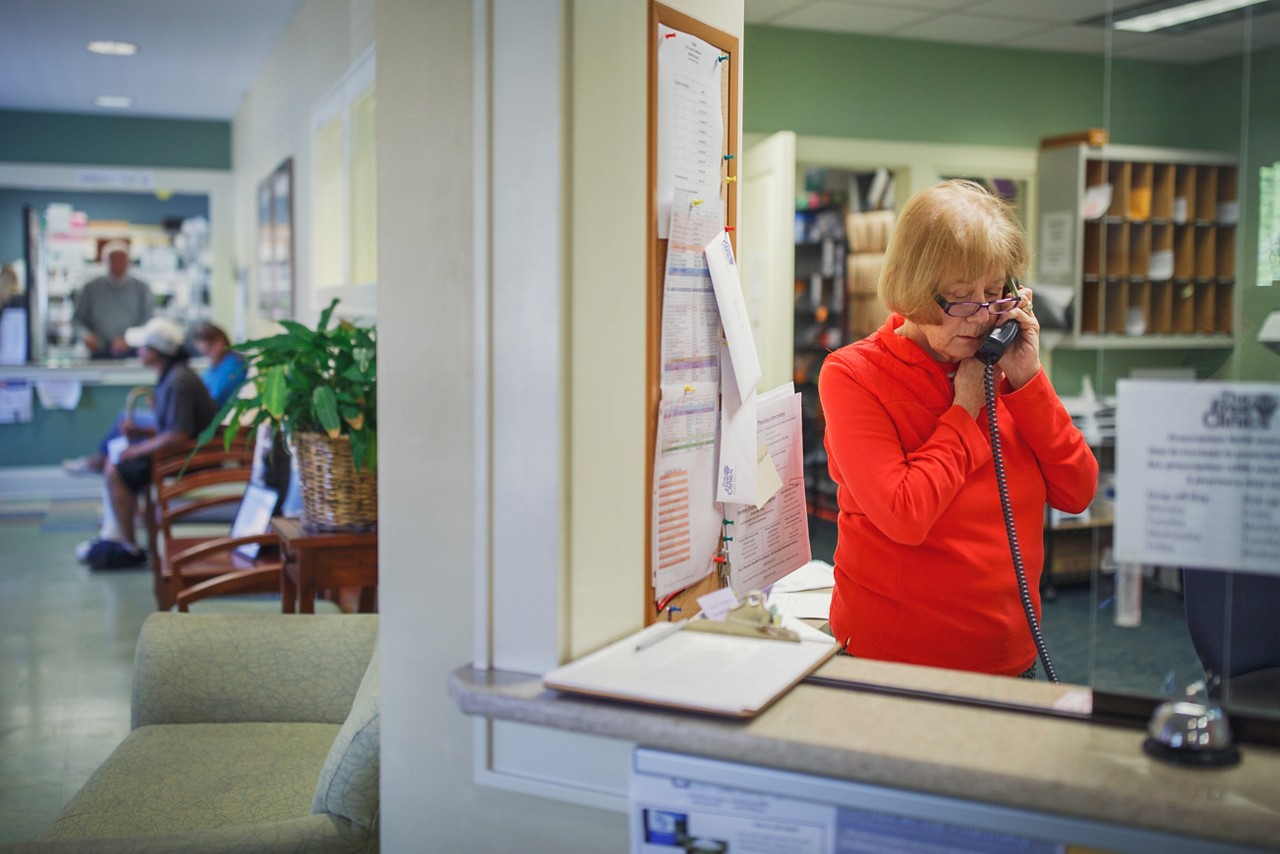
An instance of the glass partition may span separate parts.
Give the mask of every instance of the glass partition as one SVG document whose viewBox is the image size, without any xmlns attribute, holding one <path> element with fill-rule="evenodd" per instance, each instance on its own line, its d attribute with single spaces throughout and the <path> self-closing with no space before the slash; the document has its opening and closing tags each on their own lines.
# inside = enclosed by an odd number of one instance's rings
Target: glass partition
<svg viewBox="0 0 1280 854">
<path fill-rule="evenodd" d="M 1150 698 L 1210 697 L 1233 709 L 1280 717 L 1280 510 L 1280 431 L 1272 417 L 1280 396 L 1280 358 L 1256 341 L 1264 317 L 1279 305 L 1264 258 L 1269 255 L 1259 217 L 1270 202 L 1260 198 L 1276 149 L 1273 133 L 1263 134 L 1254 84 L 1258 71 L 1275 76 L 1276 48 L 1254 50 L 1255 23 L 1273 29 L 1275 14 L 1255 16 L 1248 9 L 1196 29 L 1147 37 L 1140 47 L 1118 30 L 1108 40 L 1102 98 L 1107 145 L 1080 155 L 1085 194 L 1100 208 L 1085 214 L 1075 347 L 1053 353 L 1054 381 L 1061 391 L 1073 374 L 1096 399 L 1091 419 L 1103 472 L 1088 539 L 1092 565 L 1088 598 L 1071 607 L 1087 608 L 1093 634 L 1086 681 L 1097 691 Z M 1174 43 L 1198 57 L 1193 63 L 1171 58 Z M 1045 605 L 1048 635 L 1061 598 Z"/>
<path fill-rule="evenodd" d="M 1280 248 L 1280 117 L 1270 108 L 1280 71 L 1280 12 L 1244 12 L 1197 30 L 1142 34 L 1096 26 L 1098 53 L 1075 55 L 959 48 L 901 42 L 857 44 L 894 78 L 900 53 L 908 54 L 911 72 L 943 78 L 964 72 L 966 95 L 917 107 L 932 116 L 930 128 L 914 128 L 916 143 L 887 142 L 902 126 L 880 127 L 873 110 L 858 113 L 866 138 L 838 138 L 797 132 L 797 187 L 888 171 L 895 211 L 914 193 L 952 175 L 1013 187 L 1034 258 L 1028 278 L 1041 324 L 1042 363 L 1100 462 L 1098 495 L 1085 514 L 1046 512 L 1041 596 L 1044 639 L 1061 681 L 1151 703 L 1199 691 L 1236 708 L 1280 717 L 1280 692 L 1267 681 L 1265 654 L 1280 651 L 1274 601 L 1280 478 L 1275 457 L 1248 460 L 1252 472 L 1234 490 L 1229 483 L 1208 491 L 1213 509 L 1201 514 L 1198 498 L 1164 493 L 1142 455 L 1167 445 L 1175 424 L 1202 423 L 1205 412 L 1188 409 L 1203 394 L 1207 412 L 1222 395 L 1246 395 L 1264 409 L 1275 397 L 1280 355 L 1259 341 L 1269 314 L 1277 311 L 1272 334 L 1280 343 Z M 802 246 L 796 246 L 796 382 L 812 382 L 831 341 L 808 342 L 800 318 L 817 289 Z M 881 319 L 870 274 L 858 276 L 863 258 L 850 254 L 846 265 L 845 342 L 864 334 L 858 303 Z M 834 489 L 810 488 L 814 557 L 830 561 L 835 538 Z M 1207 517 L 1215 544 L 1214 568 L 1198 566 L 1179 537 L 1205 527 Z M 1170 509 L 1153 548 L 1118 541 L 1119 534 Z M 1139 441 L 1126 448 L 1117 443 L 1118 423 L 1136 412 Z M 818 475 L 827 465 L 820 432 L 804 441 Z M 1215 458 L 1229 482 L 1246 460 Z M 1242 544 L 1251 536 L 1265 557 L 1243 559 Z M 851 234 L 868 205 L 840 216 Z M 1115 20 L 1116 2 L 1098 0 L 1104 24 Z M 1153 388 L 1159 403 L 1144 410 L 1140 393 Z M 813 199 L 797 199 L 798 228 Z M 1004 95 L 993 108 L 988 93 L 998 88 Z M 1010 127 L 1010 113 L 1026 125 Z M 1122 392 L 1130 408 L 1117 408 Z"/>
</svg>

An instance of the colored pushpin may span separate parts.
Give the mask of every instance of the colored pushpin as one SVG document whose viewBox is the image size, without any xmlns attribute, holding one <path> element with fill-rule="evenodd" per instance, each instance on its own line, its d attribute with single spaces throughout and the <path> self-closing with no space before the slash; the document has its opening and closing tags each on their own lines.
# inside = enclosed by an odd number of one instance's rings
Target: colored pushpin
<svg viewBox="0 0 1280 854">
<path fill-rule="evenodd" d="M 735 158 L 735 154 L 731 153 L 723 155 L 723 159 L 727 161 L 729 160 L 733 160 Z"/>
<path fill-rule="evenodd" d="M 737 176 L 727 176 L 723 179 L 727 183 L 733 183 L 737 181 Z"/>
<path fill-rule="evenodd" d="M 695 393 L 696 389 L 691 385 L 686 385 L 684 388 L 684 392 L 687 394 Z"/>
<path fill-rule="evenodd" d="M 667 616 L 668 622 L 671 622 L 673 613 L 682 612 L 682 608 L 675 606 L 671 606 L 667 608 Z"/>
<path fill-rule="evenodd" d="M 675 38 L 677 34 L 674 32 L 669 32 L 664 35 L 664 38 L 668 39 L 673 38 Z"/>
<path fill-rule="evenodd" d="M 717 58 L 716 62 L 726 61 L 730 59 L 730 56 L 726 54 L 727 55 L 722 55 Z"/>
<path fill-rule="evenodd" d="M 725 563 L 728 559 L 723 555 L 715 555 L 713 558 L 713 562 L 719 564 Z"/>
<path fill-rule="evenodd" d="M 735 226 L 725 226 L 724 230 L 727 232 L 733 232 L 737 229 L 736 228 Z"/>
<path fill-rule="evenodd" d="M 701 205 L 704 199 L 696 198 L 691 200 L 690 205 L 691 207 Z"/>
</svg>

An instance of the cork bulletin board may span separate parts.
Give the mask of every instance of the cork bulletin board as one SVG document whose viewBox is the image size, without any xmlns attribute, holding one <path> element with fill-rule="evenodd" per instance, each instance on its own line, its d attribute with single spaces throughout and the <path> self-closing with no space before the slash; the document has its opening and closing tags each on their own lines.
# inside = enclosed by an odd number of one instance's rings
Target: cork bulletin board
<svg viewBox="0 0 1280 854">
<path fill-rule="evenodd" d="M 698 613 L 697 597 L 721 587 L 722 583 L 710 566 L 707 575 L 679 592 L 659 598 L 655 595 L 654 568 L 657 557 L 654 553 L 655 518 L 653 513 L 654 471 L 661 392 L 661 348 L 664 278 L 669 240 L 659 236 L 658 219 L 659 82 L 658 61 L 658 43 L 665 33 L 676 32 L 693 36 L 715 47 L 720 53 L 720 95 L 722 134 L 720 197 L 724 204 L 725 226 L 736 254 L 737 192 L 739 121 L 738 115 L 739 43 L 736 37 L 659 3 L 650 2 L 648 92 L 648 179 L 649 188 L 647 280 L 647 448 L 645 568 L 646 576 L 644 610 L 646 626 L 662 617 L 668 607 L 679 608 L 680 617 L 690 617 Z"/>
</svg>

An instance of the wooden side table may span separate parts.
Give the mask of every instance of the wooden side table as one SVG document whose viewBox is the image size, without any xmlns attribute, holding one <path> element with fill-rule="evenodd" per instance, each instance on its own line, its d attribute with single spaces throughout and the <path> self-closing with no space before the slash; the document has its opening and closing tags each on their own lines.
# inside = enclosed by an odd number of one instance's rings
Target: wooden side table
<svg viewBox="0 0 1280 854">
<path fill-rule="evenodd" d="M 359 612 L 375 612 L 378 577 L 377 532 L 316 532 L 306 530 L 298 519 L 274 517 L 271 526 L 279 537 L 284 566 L 281 574 L 282 612 L 314 614 L 316 591 L 333 588 L 360 588 Z"/>
</svg>

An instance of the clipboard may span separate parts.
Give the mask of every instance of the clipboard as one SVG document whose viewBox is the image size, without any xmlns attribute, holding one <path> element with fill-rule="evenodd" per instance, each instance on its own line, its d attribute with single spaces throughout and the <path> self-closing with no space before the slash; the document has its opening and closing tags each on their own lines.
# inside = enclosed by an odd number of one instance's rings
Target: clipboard
<svg viewBox="0 0 1280 854">
<path fill-rule="evenodd" d="M 838 647 L 833 639 L 802 638 L 789 630 L 761 622 L 761 614 L 768 616 L 759 593 L 750 594 L 722 623 L 701 618 L 671 623 L 659 622 L 584 657 L 548 672 L 542 679 L 545 687 L 568 693 L 735 718 L 753 718 L 834 655 Z"/>
</svg>

